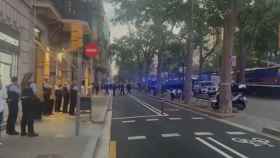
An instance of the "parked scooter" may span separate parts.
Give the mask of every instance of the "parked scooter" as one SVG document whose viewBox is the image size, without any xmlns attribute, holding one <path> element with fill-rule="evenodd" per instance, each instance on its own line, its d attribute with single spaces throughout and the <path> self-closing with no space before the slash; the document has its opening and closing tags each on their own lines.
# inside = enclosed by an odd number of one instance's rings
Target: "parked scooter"
<svg viewBox="0 0 280 158">
<path fill-rule="evenodd" d="M 233 84 L 232 87 L 232 104 L 233 108 L 235 108 L 240 111 L 243 111 L 247 106 L 247 99 L 245 95 L 245 90 L 246 92 L 247 86 L 244 84 Z M 215 110 L 216 110 L 220 109 L 219 100 L 220 96 L 220 92 L 218 92 L 216 96 L 212 101 L 211 99 L 211 107 Z"/>
</svg>

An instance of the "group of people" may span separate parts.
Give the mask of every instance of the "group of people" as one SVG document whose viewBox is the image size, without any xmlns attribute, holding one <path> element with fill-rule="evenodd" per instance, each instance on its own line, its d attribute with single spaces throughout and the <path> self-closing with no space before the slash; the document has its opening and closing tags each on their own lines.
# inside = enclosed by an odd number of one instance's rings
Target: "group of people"
<svg viewBox="0 0 280 158">
<path fill-rule="evenodd" d="M 119 91 L 119 95 L 122 96 L 126 95 L 127 94 L 131 94 L 132 87 L 130 83 L 125 84 L 121 83 L 119 84 L 105 84 L 102 86 L 102 90 L 103 89 L 105 90 L 105 94 L 110 95 L 110 91 L 114 97 L 115 96 L 116 96 L 117 91 Z"/>
<path fill-rule="evenodd" d="M 5 98 L 3 94 L 0 97 L 0 124 L 2 123 L 3 119 L 4 108 L 5 100 L 6 100 L 8 107 L 8 115 L 6 127 L 6 133 L 9 135 L 19 135 L 24 136 L 35 137 L 39 135 L 34 131 L 34 114 L 35 116 L 34 106 L 38 99 L 36 95 L 36 86 L 32 79 L 32 75 L 33 74 L 29 73 L 23 78 L 21 85 L 21 87 L 18 83 L 18 78 L 16 77 L 12 77 L 11 82 L 6 88 L 7 98 Z M 22 115 L 20 125 L 21 133 L 19 133 L 16 129 L 16 123 L 18 115 L 19 107 L 19 103 L 21 100 L 22 110 Z M 3 92 L 3 88 L 4 88 L 0 80 L 0 90 L 2 94 Z M 27 132 L 26 130 L 27 127 Z"/>
<path fill-rule="evenodd" d="M 68 114 L 73 115 L 75 114 L 75 107 L 77 103 L 78 86 L 77 86 L 76 82 L 74 82 L 70 85 L 66 83 L 64 85 L 60 84 L 55 86 L 54 95 L 54 99 L 51 99 L 52 93 L 52 88 L 48 82 L 46 79 L 43 85 L 43 95 L 45 107 L 44 110 L 44 114 L 48 115 L 52 115 L 53 114 L 53 110 L 56 112 L 70 113 Z"/>
<path fill-rule="evenodd" d="M 38 136 L 34 129 L 34 121 L 38 116 L 42 114 L 47 115 L 52 115 L 53 111 L 58 112 L 68 113 L 71 115 L 75 115 L 75 108 L 77 103 L 78 87 L 74 81 L 70 86 L 69 84 L 59 85 L 55 86 L 53 89 L 46 78 L 43 84 L 43 100 L 40 100 L 37 95 L 37 87 L 32 78 L 32 73 L 29 73 L 24 76 L 22 80 L 21 85 L 19 85 L 17 77 L 11 77 L 11 84 L 6 86 L 6 91 L 4 91 L 4 87 L 0 80 L 0 125 L 2 124 L 4 115 L 4 106 L 6 101 L 8 108 L 8 116 L 6 126 L 6 133 L 9 135 L 18 135 L 25 136 L 34 137 Z M 19 105 L 20 101 L 22 106 L 22 113 L 20 125 L 20 134 L 16 129 L 16 122 L 18 117 Z"/>
</svg>

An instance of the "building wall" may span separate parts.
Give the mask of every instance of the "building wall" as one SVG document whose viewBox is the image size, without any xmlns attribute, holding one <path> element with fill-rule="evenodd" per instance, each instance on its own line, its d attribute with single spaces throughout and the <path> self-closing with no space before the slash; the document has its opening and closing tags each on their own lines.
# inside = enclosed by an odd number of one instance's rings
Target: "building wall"
<svg viewBox="0 0 280 158">
<path fill-rule="evenodd" d="M 20 79 L 21 79 L 26 72 L 34 72 L 34 63 L 35 59 L 34 52 L 33 31 L 32 14 L 32 10 L 30 6 L 31 1 L 13 0 L 0 0 L 0 22 L 3 23 L 8 24 L 20 33 L 20 47 L 18 57 L 18 75 Z"/>
</svg>

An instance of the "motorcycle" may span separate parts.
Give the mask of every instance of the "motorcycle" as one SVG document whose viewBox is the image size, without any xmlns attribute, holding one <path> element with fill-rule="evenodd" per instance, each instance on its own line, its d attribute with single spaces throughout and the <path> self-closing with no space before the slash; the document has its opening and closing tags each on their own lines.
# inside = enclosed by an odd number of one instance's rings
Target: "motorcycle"
<svg viewBox="0 0 280 158">
<path fill-rule="evenodd" d="M 232 104 L 233 108 L 235 108 L 240 111 L 243 111 L 247 106 L 247 99 L 245 95 L 246 85 L 243 84 L 237 85 L 236 84 L 232 86 Z M 211 107 L 215 110 L 219 110 L 220 108 L 219 100 L 220 96 L 220 95 L 219 91 L 214 99 L 211 100 Z"/>
</svg>

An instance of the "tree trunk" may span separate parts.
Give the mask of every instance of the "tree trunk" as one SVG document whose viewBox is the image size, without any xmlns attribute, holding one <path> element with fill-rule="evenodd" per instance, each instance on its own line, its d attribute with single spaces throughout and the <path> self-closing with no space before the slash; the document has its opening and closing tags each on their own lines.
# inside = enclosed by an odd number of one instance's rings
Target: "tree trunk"
<svg viewBox="0 0 280 158">
<path fill-rule="evenodd" d="M 200 46 L 199 55 L 199 74 L 203 73 L 202 72 L 204 62 L 203 55 L 203 48 L 204 47 Z"/>
<path fill-rule="evenodd" d="M 191 100 L 192 96 L 192 76 L 193 66 L 192 68 L 193 62 L 193 50 L 191 38 L 190 37 L 187 41 L 185 48 L 185 65 L 186 69 L 185 70 L 185 75 L 184 92 L 184 102 L 187 104 L 189 104 Z"/>
<path fill-rule="evenodd" d="M 241 83 L 246 83 L 246 78 L 245 73 L 247 58 L 247 48 L 246 44 L 244 40 L 244 36 L 241 30 L 240 35 L 240 53 L 238 59 L 238 75 L 237 79 L 238 77 L 238 82 Z"/>
<path fill-rule="evenodd" d="M 158 58 L 157 73 L 157 79 L 159 87 L 158 86 L 159 90 L 161 90 L 162 81 L 161 78 L 161 68 L 162 70 L 161 66 L 162 62 L 161 52 L 159 50 L 158 54 Z"/>
<path fill-rule="evenodd" d="M 235 18 L 234 6 L 233 4 L 232 8 L 227 10 L 225 14 L 224 23 L 224 31 L 223 52 L 223 59 L 221 67 L 221 73 L 220 94 L 220 108 L 221 106 L 220 112 L 225 113 L 231 113 L 232 111 L 232 95 L 231 90 L 232 74 L 231 76 L 232 68 L 232 56 L 234 41 Z"/>
</svg>

